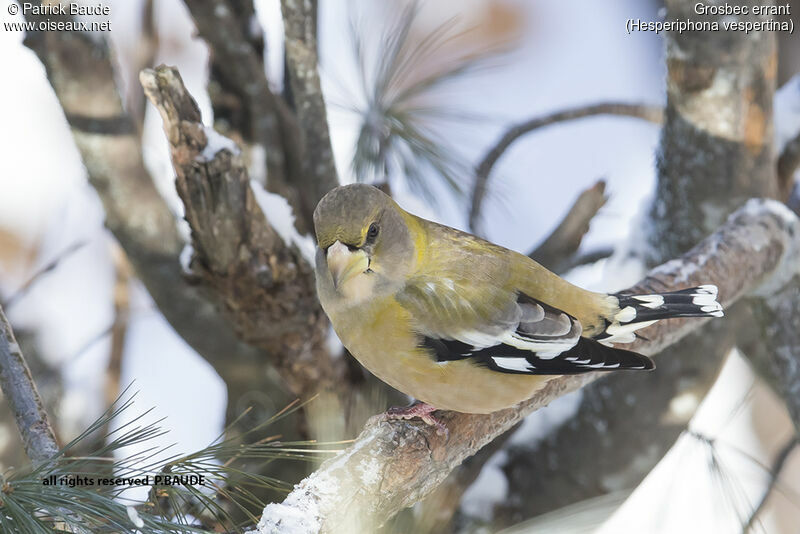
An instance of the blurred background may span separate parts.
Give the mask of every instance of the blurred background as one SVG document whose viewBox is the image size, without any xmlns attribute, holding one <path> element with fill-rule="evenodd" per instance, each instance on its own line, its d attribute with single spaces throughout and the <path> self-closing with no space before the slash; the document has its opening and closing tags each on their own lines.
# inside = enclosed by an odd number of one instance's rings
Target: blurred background
<svg viewBox="0 0 800 534">
<path fill-rule="evenodd" d="M 618 291 L 640 280 L 652 258 L 647 217 L 657 188 L 661 109 L 667 106 L 668 48 L 663 34 L 625 32 L 626 19 L 659 20 L 672 15 L 656 0 L 577 1 L 469 0 L 418 3 L 320 0 L 315 15 L 319 68 L 336 171 L 342 184 L 359 180 L 385 185 L 402 207 L 427 218 L 477 233 L 504 246 L 529 254 L 553 232 L 582 192 L 593 202 L 591 225 L 570 253 L 553 264 L 572 282 L 595 290 Z M 61 444 L 80 434 L 131 383 L 136 405 L 111 424 L 118 425 L 152 407 L 148 416 L 170 432 L 153 442 L 187 452 L 207 447 L 239 413 L 254 408 L 239 424 L 268 419 L 300 394 L 274 369 L 261 369 L 245 384 L 231 385 L 243 374 L 254 374 L 252 360 L 232 370 L 239 346 L 230 345 L 216 361 L 203 355 L 164 312 L 152 284 L 142 282 L 130 248 L 121 245 L 104 195 L 114 194 L 114 183 L 88 178 L 98 164 L 86 164 L 71 131 L 68 116 L 38 55 L 23 43 L 26 34 L 0 30 L 0 154 L 0 302 L 14 328 Z M 626 386 L 598 384 L 567 396 L 529 417 L 522 426 L 478 457 L 442 517 L 425 522 L 424 502 L 385 528 L 399 532 L 727 532 L 797 533 L 800 522 L 800 448 L 784 403 L 735 348 L 701 362 L 712 350 L 702 345 L 674 375 L 664 391 L 650 384 L 625 396 Z M 123 108 L 131 119 L 146 173 L 174 219 L 175 234 L 188 244 L 190 237 L 160 116 L 143 95 L 137 72 L 163 63 L 177 67 L 205 122 L 240 143 L 254 181 L 264 186 L 261 205 L 273 227 L 306 254 L 314 245 L 265 169 L 271 157 L 248 133 L 247 112 L 226 104 L 225 72 L 209 53 L 208 15 L 225 2 L 199 2 L 196 8 L 177 0 L 102 0 L 110 9 L 111 31 L 91 36 L 92 44 L 105 38 Z M 346 364 L 366 392 L 351 404 L 310 400 L 306 423 L 289 422 L 279 432 L 299 438 L 332 441 L 354 438 L 366 417 L 406 400 L 378 385 L 350 362 Z M 247 37 L 271 90 L 293 108 L 300 99 L 289 84 L 280 1 L 229 2 L 243 18 Z M 770 151 L 776 155 L 800 130 L 800 42 L 796 36 L 775 31 L 775 97 L 769 96 L 775 135 Z M 491 168 L 485 195 L 476 209 L 476 169 L 511 126 L 553 113 L 602 103 L 635 104 L 633 112 L 596 114 L 535 129 L 516 139 Z M 9 409 L 0 402 L 0 473 L 25 464 L 24 452 Z M 314 465 L 270 467 L 271 473 L 293 485 Z M 143 199 L 133 196 L 116 200 L 120 212 L 135 211 Z M 184 279 L 192 281 L 192 249 L 182 247 Z M 331 354 L 343 352 L 331 333 L 324 343 Z M 24 20 L 2 8 L 2 23 Z M 87 79 L 82 98 L 92 100 L 92 81 Z M 280 491 L 263 495 L 266 500 L 281 500 Z M 145 499 L 146 489 L 131 496 Z"/>
</svg>

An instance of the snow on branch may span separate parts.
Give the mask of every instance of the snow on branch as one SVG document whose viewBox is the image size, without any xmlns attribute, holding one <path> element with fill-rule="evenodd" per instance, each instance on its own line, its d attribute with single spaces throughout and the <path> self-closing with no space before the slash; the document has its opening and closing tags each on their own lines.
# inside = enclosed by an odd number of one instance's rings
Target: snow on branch
<svg viewBox="0 0 800 534">
<path fill-rule="evenodd" d="M 322 465 L 319 469 L 296 486 L 282 503 L 267 505 L 257 529 L 261 533 L 331 533 L 372 531 L 401 509 L 413 505 L 434 490 L 457 465 L 532 412 L 600 377 L 596 374 L 555 377 L 532 398 L 513 408 L 485 415 L 446 412 L 441 416 L 450 431 L 448 436 L 438 435 L 433 429 L 415 421 L 393 421 L 368 425 L 350 448 Z M 774 275 L 784 279 L 800 266 L 800 220 L 783 205 L 775 201 L 753 200 L 731 216 L 725 224 L 686 254 L 654 269 L 640 282 L 628 290 L 634 293 L 648 293 L 708 283 L 718 285 L 721 302 L 727 306 L 760 287 Z M 652 356 L 702 325 L 704 320 L 676 320 L 658 322 L 643 332 L 643 337 L 630 348 Z"/>
<path fill-rule="evenodd" d="M 346 369 L 344 360 L 331 358 L 325 347 L 328 323 L 317 301 L 312 268 L 296 247 L 285 242 L 269 222 L 252 188 L 245 165 L 232 142 L 202 124 L 199 108 L 185 87 L 177 70 L 162 65 L 154 70 L 146 69 L 139 75 L 145 94 L 160 112 L 171 151 L 178 192 L 185 206 L 185 217 L 191 228 L 193 255 L 188 267 L 221 303 L 241 339 L 266 350 L 293 393 L 306 399 L 320 390 L 343 388 L 346 383 L 343 379 Z"/>
</svg>

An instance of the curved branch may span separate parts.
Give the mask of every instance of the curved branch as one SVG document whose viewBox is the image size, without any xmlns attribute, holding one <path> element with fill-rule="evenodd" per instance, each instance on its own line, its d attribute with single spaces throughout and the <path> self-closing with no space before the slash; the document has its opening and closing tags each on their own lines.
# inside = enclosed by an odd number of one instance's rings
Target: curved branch
<svg viewBox="0 0 800 534">
<path fill-rule="evenodd" d="M 486 193 L 489 176 L 494 166 L 508 148 L 519 138 L 526 134 L 545 127 L 567 121 L 600 115 L 612 115 L 642 119 L 659 125 L 663 120 L 663 109 L 659 106 L 611 102 L 607 102 L 564 110 L 531 119 L 511 127 L 487 153 L 476 168 L 476 176 L 473 188 L 471 208 L 469 216 L 469 228 L 475 232 L 479 225 L 482 206 Z"/>
<path fill-rule="evenodd" d="M 323 464 L 318 470 L 295 487 L 282 504 L 267 505 L 259 525 L 259 532 L 275 532 L 294 525 L 296 532 L 345 532 L 368 531 L 383 523 L 399 510 L 412 505 L 428 494 L 444 480 L 452 469 L 530 413 L 600 377 L 598 373 L 583 375 L 555 377 L 530 399 L 513 408 L 485 415 L 446 412 L 441 416 L 449 429 L 449 437 L 437 435 L 435 430 L 413 422 L 386 422 L 367 427 L 347 451 Z M 774 272 L 797 267 L 800 261 L 800 220 L 778 202 L 754 200 L 731 216 L 725 225 L 686 254 L 652 270 L 645 279 L 628 290 L 635 293 L 645 293 L 705 283 L 717 283 L 723 304 L 729 305 L 761 285 Z M 670 320 L 649 327 L 642 338 L 631 346 L 632 350 L 651 355 L 674 343 L 703 323 L 698 320 Z"/>
<path fill-rule="evenodd" d="M 47 415 L 29 369 L 2 308 L 0 308 L 0 389 L 7 400 L 16 420 L 28 458 L 34 463 L 44 461 L 56 455 L 59 449 L 54 433 L 48 421 Z"/>
</svg>

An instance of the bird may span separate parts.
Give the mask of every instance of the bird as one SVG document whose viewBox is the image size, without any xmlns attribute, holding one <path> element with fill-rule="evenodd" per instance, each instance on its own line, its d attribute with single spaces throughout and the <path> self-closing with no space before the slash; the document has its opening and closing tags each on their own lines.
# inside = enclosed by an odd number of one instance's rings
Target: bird
<svg viewBox="0 0 800 534">
<path fill-rule="evenodd" d="M 437 410 L 450 410 L 464 413 L 485 414 L 508 408 L 533 396 L 551 377 L 599 371 L 652 370 L 655 363 L 648 357 L 613 345 L 635 341 L 637 331 L 659 320 L 678 317 L 722 317 L 724 312 L 717 300 L 717 287 L 709 284 L 664 293 L 639 295 L 595 293 L 572 284 L 528 257 L 465 232 L 418 217 L 402 209 L 390 196 L 370 185 L 358 183 L 333 188 L 319 202 L 312 216 L 317 243 L 315 266 L 317 293 L 322 307 L 344 347 L 372 374 L 417 402 L 406 408 L 393 408 L 386 412 L 387 418 L 410 419 L 416 417 L 441 429 L 444 424 L 433 414 Z"/>
</svg>

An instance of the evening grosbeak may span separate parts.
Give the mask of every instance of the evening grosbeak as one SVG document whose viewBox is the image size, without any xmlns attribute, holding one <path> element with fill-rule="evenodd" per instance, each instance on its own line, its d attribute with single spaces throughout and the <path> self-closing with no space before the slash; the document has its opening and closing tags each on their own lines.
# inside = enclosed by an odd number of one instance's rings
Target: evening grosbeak
<svg viewBox="0 0 800 534">
<path fill-rule="evenodd" d="M 449 227 L 417 217 L 401 209 L 388 195 L 369 185 L 355 184 L 332 189 L 319 203 L 313 215 L 317 241 L 316 276 L 319 299 L 342 343 L 369 371 L 388 384 L 424 403 L 392 413 L 397 417 L 421 416 L 428 423 L 437 423 L 430 413 L 437 409 L 483 414 L 510 407 L 532 396 L 552 376 L 611 370 L 654 369 L 653 363 L 648 357 L 609 345 L 634 341 L 635 331 L 663 318 L 723 316 L 715 285 L 706 285 L 663 294 L 635 295 L 596 293 L 574 286 L 526 256 Z"/>
</svg>

